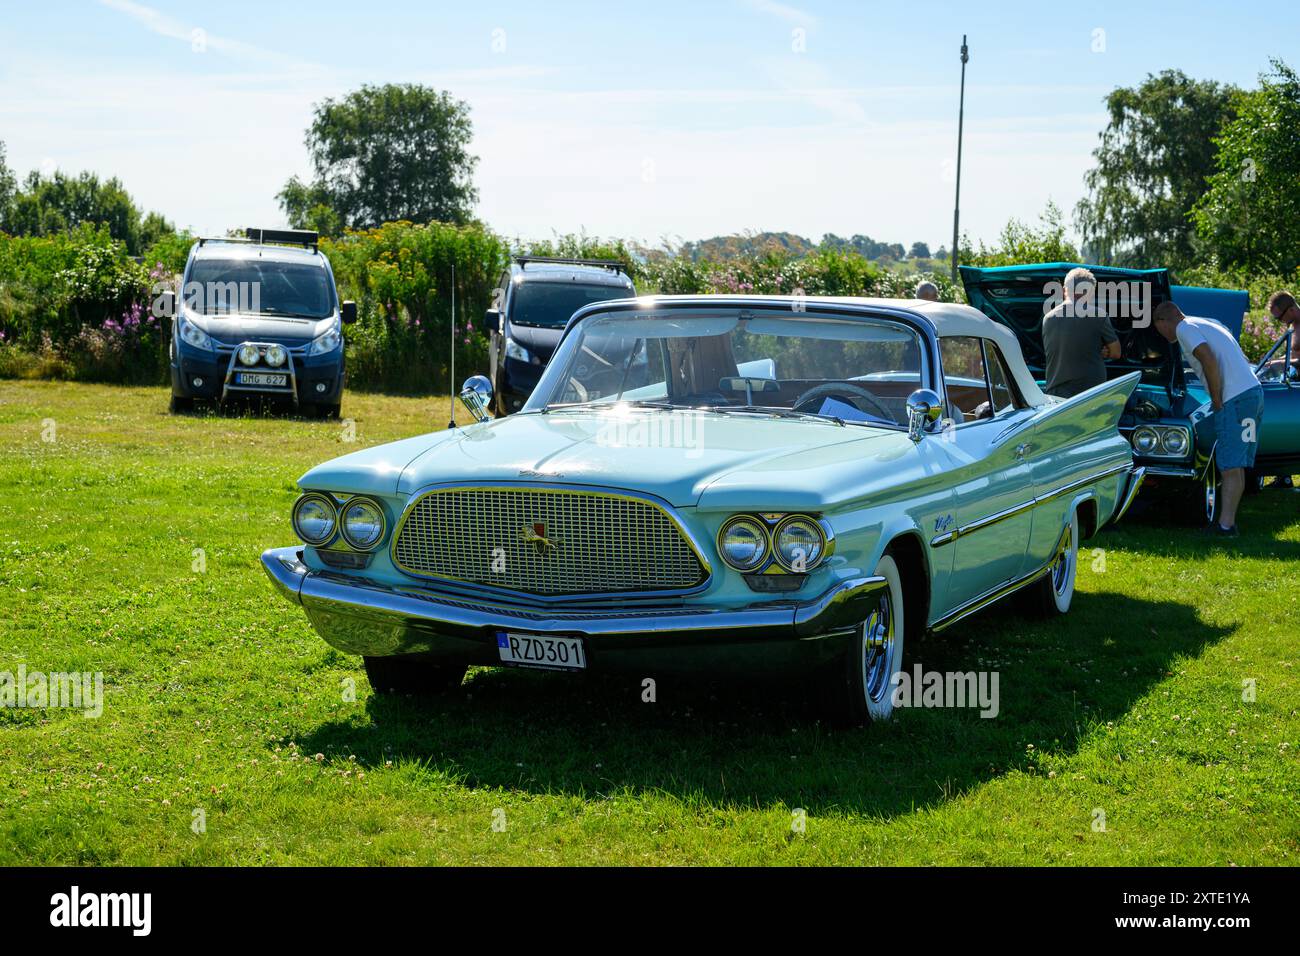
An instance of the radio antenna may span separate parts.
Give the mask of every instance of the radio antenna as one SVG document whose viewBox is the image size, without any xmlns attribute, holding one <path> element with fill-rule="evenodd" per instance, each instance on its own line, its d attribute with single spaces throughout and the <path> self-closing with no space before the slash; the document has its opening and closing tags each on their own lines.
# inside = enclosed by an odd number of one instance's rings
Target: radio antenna
<svg viewBox="0 0 1300 956">
<path fill-rule="evenodd" d="M 451 265 L 451 310 L 450 333 L 450 372 L 449 393 L 450 413 L 448 429 L 453 429 L 457 427 L 455 420 L 455 412 L 456 394 L 454 385 L 455 381 L 456 316 L 455 305 L 455 266 L 453 261 Z"/>
</svg>

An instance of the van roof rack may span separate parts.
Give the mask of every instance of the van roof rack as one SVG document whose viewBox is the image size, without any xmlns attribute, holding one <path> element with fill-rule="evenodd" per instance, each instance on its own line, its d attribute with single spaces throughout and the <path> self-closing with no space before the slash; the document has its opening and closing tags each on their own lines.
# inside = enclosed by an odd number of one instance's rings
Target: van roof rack
<svg viewBox="0 0 1300 956">
<path fill-rule="evenodd" d="M 625 264 L 621 260 L 607 259 L 594 259 L 525 255 L 516 255 L 511 258 L 526 270 L 527 264 L 547 264 L 574 265 L 604 268 L 627 274 L 628 270 Z"/>
<path fill-rule="evenodd" d="M 210 242 L 248 243 L 253 244 L 273 244 L 302 246 L 313 251 L 318 251 L 319 236 L 317 232 L 306 230 L 278 230 L 247 227 L 244 237 L 229 236 L 221 237 L 202 237 L 198 240 L 200 246 Z"/>
</svg>

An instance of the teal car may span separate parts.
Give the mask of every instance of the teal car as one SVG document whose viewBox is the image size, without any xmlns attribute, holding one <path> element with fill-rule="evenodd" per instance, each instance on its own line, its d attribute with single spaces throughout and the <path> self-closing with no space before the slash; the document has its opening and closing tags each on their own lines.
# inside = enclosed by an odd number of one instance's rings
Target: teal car
<svg viewBox="0 0 1300 956">
<path fill-rule="evenodd" d="M 1139 375 L 1139 381 L 1119 422 L 1120 432 L 1132 443 L 1136 462 L 1145 469 L 1147 491 L 1171 499 L 1190 523 L 1208 523 L 1217 517 L 1219 473 L 1215 465 L 1215 440 L 1208 392 L 1186 363 L 1178 344 L 1165 341 L 1150 324 L 1150 313 L 1163 301 L 1173 299 L 1186 314 L 1216 319 L 1239 335 L 1248 300 L 1246 292 L 1171 285 L 1167 269 L 1135 270 L 1088 265 L 1098 280 L 1100 303 L 1116 328 L 1122 347 L 1122 357 L 1105 363 L 1111 380 Z M 995 268 L 960 267 L 969 304 L 1015 333 L 1032 376 L 1042 384 L 1046 360 L 1041 331 L 1042 319 L 1066 274 L 1076 263 L 1044 263 Z M 1260 430 L 1255 468 L 1247 481 L 1248 492 L 1258 490 L 1265 475 L 1289 475 L 1300 470 L 1300 384 L 1279 358 L 1289 353 L 1289 335 L 1283 336 L 1256 370 L 1265 392 L 1265 411 Z"/>
<path fill-rule="evenodd" d="M 478 375 L 462 393 L 477 422 L 337 457 L 303 474 L 291 521 L 301 544 L 266 551 L 261 560 L 272 582 L 333 647 L 362 656 L 376 692 L 444 692 L 459 685 L 470 664 L 568 670 L 628 668 L 645 677 L 672 670 L 748 670 L 810 675 L 836 716 L 852 722 L 890 717 L 905 648 L 927 630 L 942 630 L 1012 593 L 1029 588 L 1046 615 L 1064 614 L 1071 605 L 1079 543 L 1122 515 L 1144 479 L 1116 426 L 1139 376 L 1125 376 L 1064 402 L 1044 396 L 1026 367 L 1015 335 L 969 306 L 897 300 L 690 296 L 597 303 L 575 314 L 533 393 L 519 413 L 488 420 L 492 386 Z"/>
</svg>

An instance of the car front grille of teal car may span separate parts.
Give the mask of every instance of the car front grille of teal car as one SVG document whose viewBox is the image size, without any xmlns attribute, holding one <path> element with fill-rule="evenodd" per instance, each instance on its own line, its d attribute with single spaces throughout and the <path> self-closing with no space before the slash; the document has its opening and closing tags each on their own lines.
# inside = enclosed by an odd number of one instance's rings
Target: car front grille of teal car
<svg viewBox="0 0 1300 956">
<path fill-rule="evenodd" d="M 404 513 L 393 537 L 392 556 L 395 567 L 412 576 L 542 597 L 690 592 L 705 586 L 711 573 L 707 562 L 692 537 L 666 504 L 653 498 L 614 490 L 535 484 L 479 486 L 455 485 L 428 489 L 416 495 Z"/>
</svg>

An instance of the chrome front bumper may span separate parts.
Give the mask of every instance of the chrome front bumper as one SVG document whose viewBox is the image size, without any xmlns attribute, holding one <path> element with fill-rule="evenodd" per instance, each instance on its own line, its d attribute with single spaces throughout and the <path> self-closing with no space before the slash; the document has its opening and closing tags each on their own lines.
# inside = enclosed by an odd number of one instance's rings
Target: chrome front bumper
<svg viewBox="0 0 1300 956">
<path fill-rule="evenodd" d="M 842 581 L 812 601 L 766 601 L 732 609 L 697 608 L 683 603 L 649 606 L 624 602 L 621 606 L 556 608 L 495 603 L 416 587 L 398 589 L 354 576 L 309 569 L 302 561 L 300 547 L 269 549 L 260 557 L 264 568 L 282 597 L 302 606 L 313 626 L 329 644 L 344 651 L 371 656 L 427 654 L 463 657 L 471 662 L 495 660 L 496 632 L 504 630 L 586 637 L 593 661 L 604 651 L 695 645 L 715 646 L 751 642 L 792 642 L 848 634 L 868 617 L 875 593 L 888 585 L 882 576 L 868 576 Z"/>
</svg>

